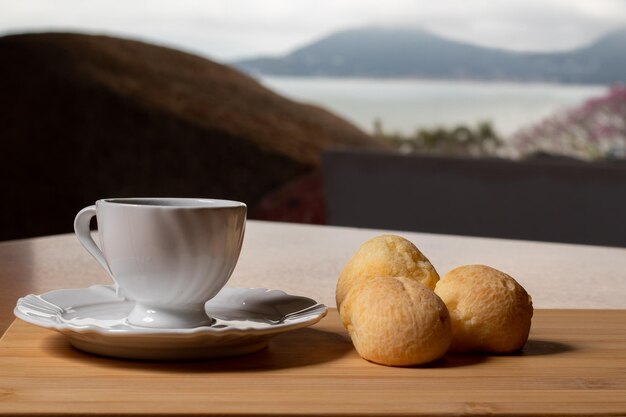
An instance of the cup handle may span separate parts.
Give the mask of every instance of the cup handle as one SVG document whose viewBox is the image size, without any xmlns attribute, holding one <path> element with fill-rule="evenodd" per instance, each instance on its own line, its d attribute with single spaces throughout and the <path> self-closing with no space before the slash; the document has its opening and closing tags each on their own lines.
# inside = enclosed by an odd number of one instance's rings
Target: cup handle
<svg viewBox="0 0 626 417">
<path fill-rule="evenodd" d="M 90 227 L 90 221 L 96 214 L 96 206 L 92 205 L 84 208 L 76 215 L 74 222 L 74 227 L 75 233 L 83 247 L 92 255 L 109 274 L 112 278 L 112 274 L 103 254 L 99 247 L 96 244 L 91 236 Z"/>
</svg>

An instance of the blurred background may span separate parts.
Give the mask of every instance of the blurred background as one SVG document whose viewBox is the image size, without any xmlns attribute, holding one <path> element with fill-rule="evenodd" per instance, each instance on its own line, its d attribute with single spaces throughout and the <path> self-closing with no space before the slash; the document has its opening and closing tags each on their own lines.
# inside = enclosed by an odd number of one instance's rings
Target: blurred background
<svg viewBox="0 0 626 417">
<path fill-rule="evenodd" d="M 2 183 L 0 241 L 71 231 L 74 213 L 99 198 L 126 196 L 181 196 L 237 199 L 249 204 L 251 218 L 269 220 L 618 246 L 626 246 L 626 4 L 621 0 L 543 0 L 341 1 L 232 0 L 225 4 L 204 1 L 0 0 L 0 179 Z"/>
</svg>

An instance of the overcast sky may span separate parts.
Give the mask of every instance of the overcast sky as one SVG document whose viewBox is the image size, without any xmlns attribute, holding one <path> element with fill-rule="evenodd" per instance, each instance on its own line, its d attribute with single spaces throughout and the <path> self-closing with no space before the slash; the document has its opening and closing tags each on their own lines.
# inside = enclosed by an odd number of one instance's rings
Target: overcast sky
<svg viewBox="0 0 626 417">
<path fill-rule="evenodd" d="M 177 47 L 222 60 L 265 54 L 282 54 L 336 30 L 372 25 L 384 26 L 421 27 L 450 38 L 483 45 L 517 50 L 538 51 L 570 49 L 585 44 L 612 29 L 626 26 L 626 0 L 353 0 L 83 0 L 0 0 L 0 34 L 32 31 L 57 30 L 115 34 Z"/>
</svg>

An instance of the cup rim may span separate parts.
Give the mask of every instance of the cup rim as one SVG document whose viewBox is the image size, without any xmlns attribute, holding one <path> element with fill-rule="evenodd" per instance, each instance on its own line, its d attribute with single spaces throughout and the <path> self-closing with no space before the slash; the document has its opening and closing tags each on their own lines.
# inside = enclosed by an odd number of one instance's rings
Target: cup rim
<svg viewBox="0 0 626 417">
<path fill-rule="evenodd" d="M 114 198 L 106 198 L 97 200 L 95 204 L 109 204 L 149 209 L 216 209 L 239 208 L 247 208 L 246 204 L 240 201 L 220 199 L 200 198 L 161 197 L 118 197 Z"/>
</svg>

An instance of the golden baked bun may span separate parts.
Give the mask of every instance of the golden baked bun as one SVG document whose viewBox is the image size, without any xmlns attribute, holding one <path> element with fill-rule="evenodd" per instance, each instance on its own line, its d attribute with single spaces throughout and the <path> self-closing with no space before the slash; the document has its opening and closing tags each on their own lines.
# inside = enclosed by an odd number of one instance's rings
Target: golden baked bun
<svg viewBox="0 0 626 417">
<path fill-rule="evenodd" d="M 427 363 L 442 357 L 447 351 L 451 341 L 451 331 L 449 315 L 444 303 L 434 292 L 412 278 L 404 277 L 377 277 L 356 283 L 347 294 L 341 307 L 340 314 L 343 323 L 346 328 L 359 355 L 365 359 L 380 364 L 394 366 L 405 366 Z"/>
<path fill-rule="evenodd" d="M 344 298 L 353 285 L 359 282 L 377 277 L 396 277 L 403 276 L 420 282 L 430 289 L 434 289 L 439 277 L 431 263 L 417 248 L 413 243 L 399 236 L 391 235 L 381 235 L 366 242 L 360 247 L 344 268 L 338 280 L 336 291 L 336 297 L 337 307 L 340 307 Z"/>
<path fill-rule="evenodd" d="M 468 265 L 456 268 L 449 272 L 437 283 L 435 292 L 445 303 L 450 314 L 452 327 L 452 344 L 450 350 L 454 352 L 478 351 L 496 353 L 508 353 L 521 349 L 528 339 L 533 311 L 531 298 L 522 286 L 510 276 L 500 271 L 484 265 Z"/>
</svg>

